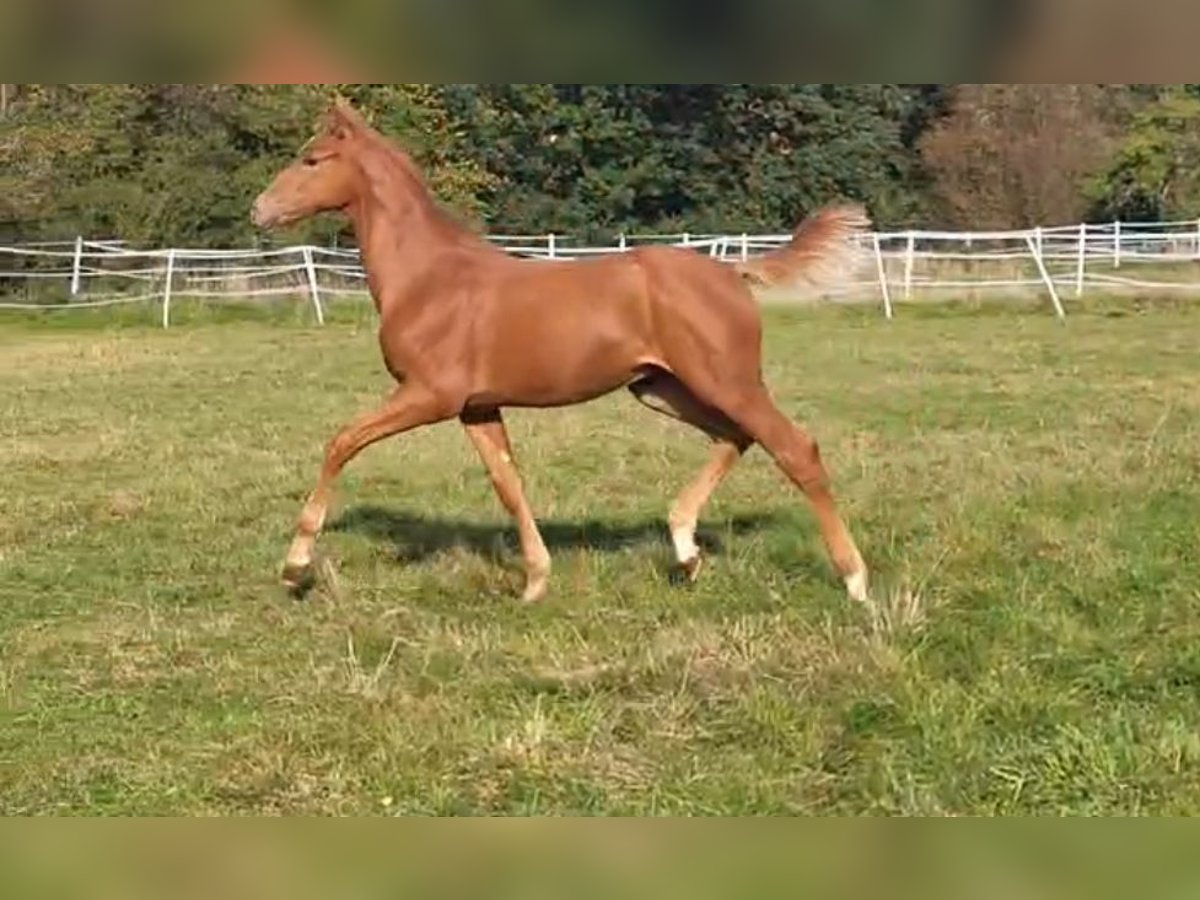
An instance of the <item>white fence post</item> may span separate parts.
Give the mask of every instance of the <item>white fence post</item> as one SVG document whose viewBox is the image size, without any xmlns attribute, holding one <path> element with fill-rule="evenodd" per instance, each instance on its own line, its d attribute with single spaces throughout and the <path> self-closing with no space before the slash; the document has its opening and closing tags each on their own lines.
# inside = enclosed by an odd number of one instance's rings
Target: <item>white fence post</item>
<svg viewBox="0 0 1200 900">
<path fill-rule="evenodd" d="M 914 233 L 910 232 L 907 236 L 904 275 L 904 296 L 905 300 L 910 300 L 912 296 L 913 281 L 915 257 L 915 248 L 916 238 Z"/>
<path fill-rule="evenodd" d="M 620 251 L 625 252 L 628 248 L 628 241 L 627 236 L 623 232 L 619 237 L 618 247 Z"/>
<path fill-rule="evenodd" d="M 311 298 L 319 325 L 323 326 L 325 324 L 323 308 L 321 303 L 318 277 L 315 263 L 313 250 L 311 246 L 306 246 L 303 251 L 304 262 L 306 269 Z"/>
<path fill-rule="evenodd" d="M 1034 258 L 1042 278 L 1051 296 L 1055 312 L 1059 319 L 1065 319 L 1065 311 L 1053 280 L 1047 269 L 1042 255 L 1037 245 L 1034 235 L 1027 235 L 1026 240 L 1030 251 Z"/>
<path fill-rule="evenodd" d="M 162 325 L 164 329 L 168 329 L 170 325 L 170 312 L 173 288 L 173 280 L 175 268 L 177 251 L 174 249 L 168 250 L 163 298 Z"/>
<path fill-rule="evenodd" d="M 1086 273 L 1086 263 L 1088 228 L 1087 223 L 1082 223 L 1079 228 L 1078 251 L 1076 282 L 1076 297 L 1082 297 L 1084 292 Z"/>
<path fill-rule="evenodd" d="M 81 287 L 82 267 L 83 241 L 81 236 L 76 239 L 74 251 L 73 268 L 70 292 L 72 297 L 76 297 L 80 292 Z"/>
<path fill-rule="evenodd" d="M 884 307 L 885 315 L 888 320 L 893 319 L 893 308 L 882 249 L 881 240 L 877 233 L 873 237 L 875 254 L 880 286 Z"/>
<path fill-rule="evenodd" d="M 552 260 L 557 258 L 557 239 L 556 235 L 552 233 L 547 237 L 548 257 Z"/>
<path fill-rule="evenodd" d="M 1118 219 L 1113 225 L 1114 233 L 1114 262 L 1113 267 L 1118 270 L 1121 267 L 1122 257 L 1122 234 L 1121 223 Z"/>
<path fill-rule="evenodd" d="M 741 235 L 741 257 L 743 263 L 748 262 L 750 258 L 750 240 L 748 232 Z"/>
</svg>

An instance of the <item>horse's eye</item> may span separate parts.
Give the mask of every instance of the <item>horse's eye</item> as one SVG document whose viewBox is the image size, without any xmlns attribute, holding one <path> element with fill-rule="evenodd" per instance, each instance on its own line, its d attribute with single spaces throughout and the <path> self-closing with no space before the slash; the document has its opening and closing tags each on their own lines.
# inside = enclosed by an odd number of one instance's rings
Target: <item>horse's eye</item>
<svg viewBox="0 0 1200 900">
<path fill-rule="evenodd" d="M 318 165 L 320 161 L 314 157 L 310 156 L 303 159 L 303 165 L 307 167 L 314 167 Z"/>
</svg>

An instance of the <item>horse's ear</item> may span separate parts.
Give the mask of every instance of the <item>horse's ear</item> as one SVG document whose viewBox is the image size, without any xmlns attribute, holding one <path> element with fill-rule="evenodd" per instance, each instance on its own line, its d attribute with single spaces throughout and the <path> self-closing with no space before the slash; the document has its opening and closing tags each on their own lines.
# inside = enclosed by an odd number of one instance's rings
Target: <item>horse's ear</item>
<svg viewBox="0 0 1200 900">
<path fill-rule="evenodd" d="M 366 121 L 347 99 L 339 95 L 335 98 L 334 102 L 327 115 L 327 125 L 330 131 L 335 137 L 344 138 L 360 131 L 367 127 Z"/>
</svg>

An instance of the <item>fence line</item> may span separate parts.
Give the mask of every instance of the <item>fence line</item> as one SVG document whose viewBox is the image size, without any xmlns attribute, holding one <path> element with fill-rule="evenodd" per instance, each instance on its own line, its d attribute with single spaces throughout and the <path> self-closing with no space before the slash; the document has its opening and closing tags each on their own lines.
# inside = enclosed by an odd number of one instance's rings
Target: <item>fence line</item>
<svg viewBox="0 0 1200 900">
<path fill-rule="evenodd" d="M 1055 315 L 1066 317 L 1063 295 L 1081 297 L 1089 288 L 1106 292 L 1155 290 L 1200 292 L 1200 220 L 1181 222 L 1089 224 L 1007 231 L 960 232 L 924 230 L 872 233 L 862 243 L 865 275 L 823 298 L 834 301 L 876 295 L 889 320 L 904 302 L 950 291 L 970 294 L 1034 292 L 1046 296 Z M 356 249 L 303 246 L 261 249 L 137 249 L 117 240 L 77 240 L 0 247 L 0 309 L 52 310 L 105 307 L 155 300 L 161 302 L 163 326 L 169 327 L 172 301 L 182 299 L 210 300 L 299 296 L 311 301 L 317 321 L 323 324 L 327 299 L 364 294 L 366 278 Z M 643 246 L 676 246 L 704 253 L 724 262 L 736 262 L 787 243 L 790 234 L 686 234 L 621 236 L 612 246 L 582 246 L 567 236 L 491 235 L 492 242 L 513 255 L 540 260 L 579 259 L 621 253 Z"/>
</svg>

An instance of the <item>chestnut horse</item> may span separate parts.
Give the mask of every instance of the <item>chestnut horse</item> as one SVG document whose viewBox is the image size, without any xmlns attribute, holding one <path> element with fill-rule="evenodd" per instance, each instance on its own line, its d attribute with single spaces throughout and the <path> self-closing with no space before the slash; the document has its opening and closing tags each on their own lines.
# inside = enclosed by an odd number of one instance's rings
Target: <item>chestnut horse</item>
<svg viewBox="0 0 1200 900">
<path fill-rule="evenodd" d="M 869 224 L 860 207 L 829 207 L 801 225 L 790 244 L 736 267 L 684 248 L 652 247 L 585 261 L 543 261 L 514 258 L 460 224 L 436 202 L 411 157 L 371 127 L 348 103 L 338 100 L 298 161 L 282 171 L 254 204 L 253 221 L 260 227 L 282 226 L 324 211 L 342 211 L 353 224 L 379 319 L 382 357 L 399 386 L 383 406 L 343 428 L 329 444 L 316 489 L 304 507 L 282 577 L 297 590 L 312 582 L 314 544 L 323 527 L 334 482 L 349 461 L 375 442 L 427 425 L 458 418 L 482 459 L 500 499 L 517 522 L 526 575 L 525 601 L 540 600 L 546 593 L 552 562 L 526 498 L 502 417 L 502 408 L 552 408 L 584 403 L 626 386 L 643 405 L 697 428 L 713 441 L 712 458 L 672 507 L 668 522 L 678 562 L 689 579 L 696 578 L 702 559 L 695 538 L 698 516 L 713 492 L 749 447 L 761 444 L 812 505 L 833 563 L 854 600 L 867 598 L 867 569 L 838 512 L 815 440 L 778 410 L 761 377 L 761 311 L 748 286 L 831 285 L 844 278 L 855 255 L 853 238 Z"/>
</svg>

